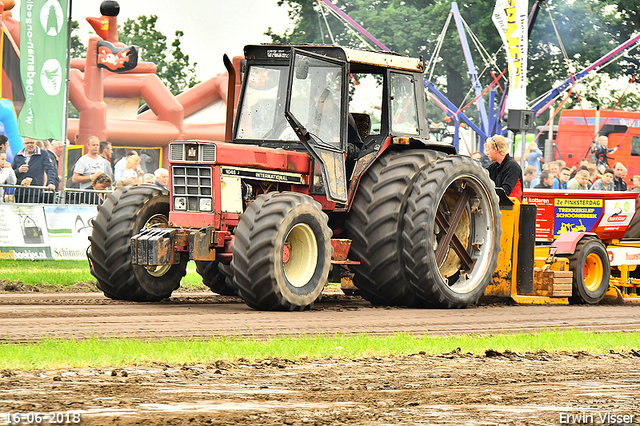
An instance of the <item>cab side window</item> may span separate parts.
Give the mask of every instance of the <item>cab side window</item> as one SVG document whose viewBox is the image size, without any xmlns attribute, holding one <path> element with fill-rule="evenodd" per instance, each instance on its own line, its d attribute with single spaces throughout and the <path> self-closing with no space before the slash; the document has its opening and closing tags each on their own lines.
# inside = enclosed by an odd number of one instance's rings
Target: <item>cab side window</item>
<svg viewBox="0 0 640 426">
<path fill-rule="evenodd" d="M 417 117 L 417 100 L 414 91 L 413 76 L 404 74 L 391 73 L 390 81 L 391 103 L 391 132 L 394 134 L 402 134 L 415 135 L 419 134 L 419 127 Z"/>
</svg>

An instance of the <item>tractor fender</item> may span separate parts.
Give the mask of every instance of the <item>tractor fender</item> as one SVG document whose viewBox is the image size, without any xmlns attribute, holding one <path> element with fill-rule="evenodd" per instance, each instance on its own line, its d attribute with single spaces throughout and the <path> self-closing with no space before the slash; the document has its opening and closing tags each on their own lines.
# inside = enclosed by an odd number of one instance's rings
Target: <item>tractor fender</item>
<svg viewBox="0 0 640 426">
<path fill-rule="evenodd" d="M 370 152 L 358 159 L 352 179 L 348 194 L 348 201 L 346 211 L 350 211 L 352 205 L 359 185 L 362 178 L 368 170 L 383 154 L 392 150 L 394 145 L 392 143 L 392 137 L 387 137 L 378 148 Z M 406 146 L 402 149 L 410 148 L 429 149 L 444 153 L 448 155 L 456 155 L 456 149 L 452 145 L 436 142 L 431 142 L 423 138 L 413 138 L 409 138 L 411 146 Z M 418 140 L 421 143 L 417 144 Z"/>
<path fill-rule="evenodd" d="M 586 236 L 593 236 L 598 238 L 597 234 L 590 232 L 566 232 L 559 235 L 557 239 L 551 244 L 550 251 L 549 249 L 550 254 L 563 255 L 570 255 L 575 253 L 576 246 L 581 239 Z"/>
</svg>

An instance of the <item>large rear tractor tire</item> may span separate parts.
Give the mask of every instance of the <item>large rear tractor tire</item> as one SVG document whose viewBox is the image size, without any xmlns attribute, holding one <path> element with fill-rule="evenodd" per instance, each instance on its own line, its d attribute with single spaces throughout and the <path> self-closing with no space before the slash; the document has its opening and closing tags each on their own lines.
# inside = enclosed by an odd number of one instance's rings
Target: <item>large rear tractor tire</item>
<svg viewBox="0 0 640 426">
<path fill-rule="evenodd" d="M 327 224 L 329 218 L 321 209 L 321 205 L 310 197 L 302 194 L 286 192 L 281 193 L 276 192 L 260 195 L 249 204 L 234 232 L 235 238 L 232 248 L 233 254 L 231 265 L 233 270 L 234 284 L 239 294 L 251 308 L 262 310 L 304 310 L 310 308 L 320 295 L 327 281 L 331 262 L 331 232 Z"/>
<path fill-rule="evenodd" d="M 476 303 L 486 290 L 496 268 L 500 245 L 500 217 L 499 202 L 494 185 L 487 172 L 476 162 L 468 157 L 455 155 L 437 159 L 421 170 L 409 198 L 404 220 L 404 248 L 403 255 L 408 281 L 416 296 L 416 306 L 443 308 L 464 308 Z"/>
<path fill-rule="evenodd" d="M 203 283 L 215 293 L 225 296 L 237 296 L 237 292 L 232 283 L 232 272 L 229 265 L 222 264 L 216 261 L 196 261 L 196 272 L 202 276 Z"/>
<path fill-rule="evenodd" d="M 350 259 L 362 262 L 352 267 L 355 274 L 354 283 L 364 298 L 375 304 L 382 305 L 414 305 L 413 293 L 408 286 L 408 280 L 401 259 L 403 219 L 408 197 L 418 172 L 428 164 L 443 156 L 443 154 L 428 150 L 412 150 L 399 153 L 386 153 L 373 164 L 363 177 L 358 188 L 346 225 L 351 240 Z"/>
<path fill-rule="evenodd" d="M 573 274 L 573 280 L 572 297 L 568 298 L 571 304 L 597 304 L 603 299 L 608 289 L 611 269 L 610 268 L 609 257 L 605 246 L 599 239 L 585 236 L 579 241 L 573 254 L 569 256 L 569 267 Z"/>
<path fill-rule="evenodd" d="M 98 214 L 94 220 L 88 255 L 91 265 L 91 273 L 97 278 L 97 286 L 107 297 L 118 300 L 124 300 L 141 302 L 161 300 L 170 296 L 173 290 L 179 287 L 181 279 L 185 275 L 188 256 L 181 254 L 180 263 L 172 266 L 146 267 L 131 264 L 131 237 L 139 232 L 142 228 L 155 225 L 162 226 L 168 224 L 169 196 L 167 192 L 151 186 L 129 186 L 116 189 L 98 209 Z"/>
</svg>

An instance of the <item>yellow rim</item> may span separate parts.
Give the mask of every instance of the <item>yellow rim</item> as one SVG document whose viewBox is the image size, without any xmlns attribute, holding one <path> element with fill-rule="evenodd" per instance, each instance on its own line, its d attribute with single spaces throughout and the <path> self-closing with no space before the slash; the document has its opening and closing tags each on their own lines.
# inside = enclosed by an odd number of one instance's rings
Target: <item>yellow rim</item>
<svg viewBox="0 0 640 426">
<path fill-rule="evenodd" d="M 161 227 L 167 227 L 169 222 L 167 217 L 163 214 L 156 214 L 149 218 L 145 224 L 144 224 L 143 228 L 148 228 L 155 225 Z M 148 274 L 156 278 L 164 276 L 170 269 L 172 265 L 153 265 L 147 266 L 145 268 Z"/>
<path fill-rule="evenodd" d="M 285 245 L 287 245 L 290 253 L 288 261 L 283 266 L 284 272 L 287 279 L 292 286 L 298 288 L 302 287 L 310 281 L 314 274 L 318 261 L 318 252 L 317 241 L 314 233 L 310 226 L 303 223 L 295 225 L 290 231 L 285 240 Z"/>
<path fill-rule="evenodd" d="M 584 275 L 583 273 L 585 287 L 590 291 L 594 291 L 598 289 L 602 282 L 604 271 L 602 260 L 597 254 L 592 253 L 587 256 L 584 267 Z"/>
</svg>

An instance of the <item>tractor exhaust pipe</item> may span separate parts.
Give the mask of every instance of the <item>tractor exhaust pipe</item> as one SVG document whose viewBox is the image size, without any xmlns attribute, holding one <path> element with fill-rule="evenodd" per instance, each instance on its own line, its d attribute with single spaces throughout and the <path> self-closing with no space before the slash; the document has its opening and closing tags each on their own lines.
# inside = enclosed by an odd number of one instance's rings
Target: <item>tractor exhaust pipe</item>
<svg viewBox="0 0 640 426">
<path fill-rule="evenodd" d="M 226 69 L 227 69 L 229 77 L 228 84 L 228 90 L 226 103 L 227 109 L 226 117 L 225 136 L 225 141 L 232 141 L 232 130 L 234 114 L 235 97 L 236 73 L 235 68 L 232 62 L 225 53 L 223 56 L 223 61 Z"/>
</svg>

